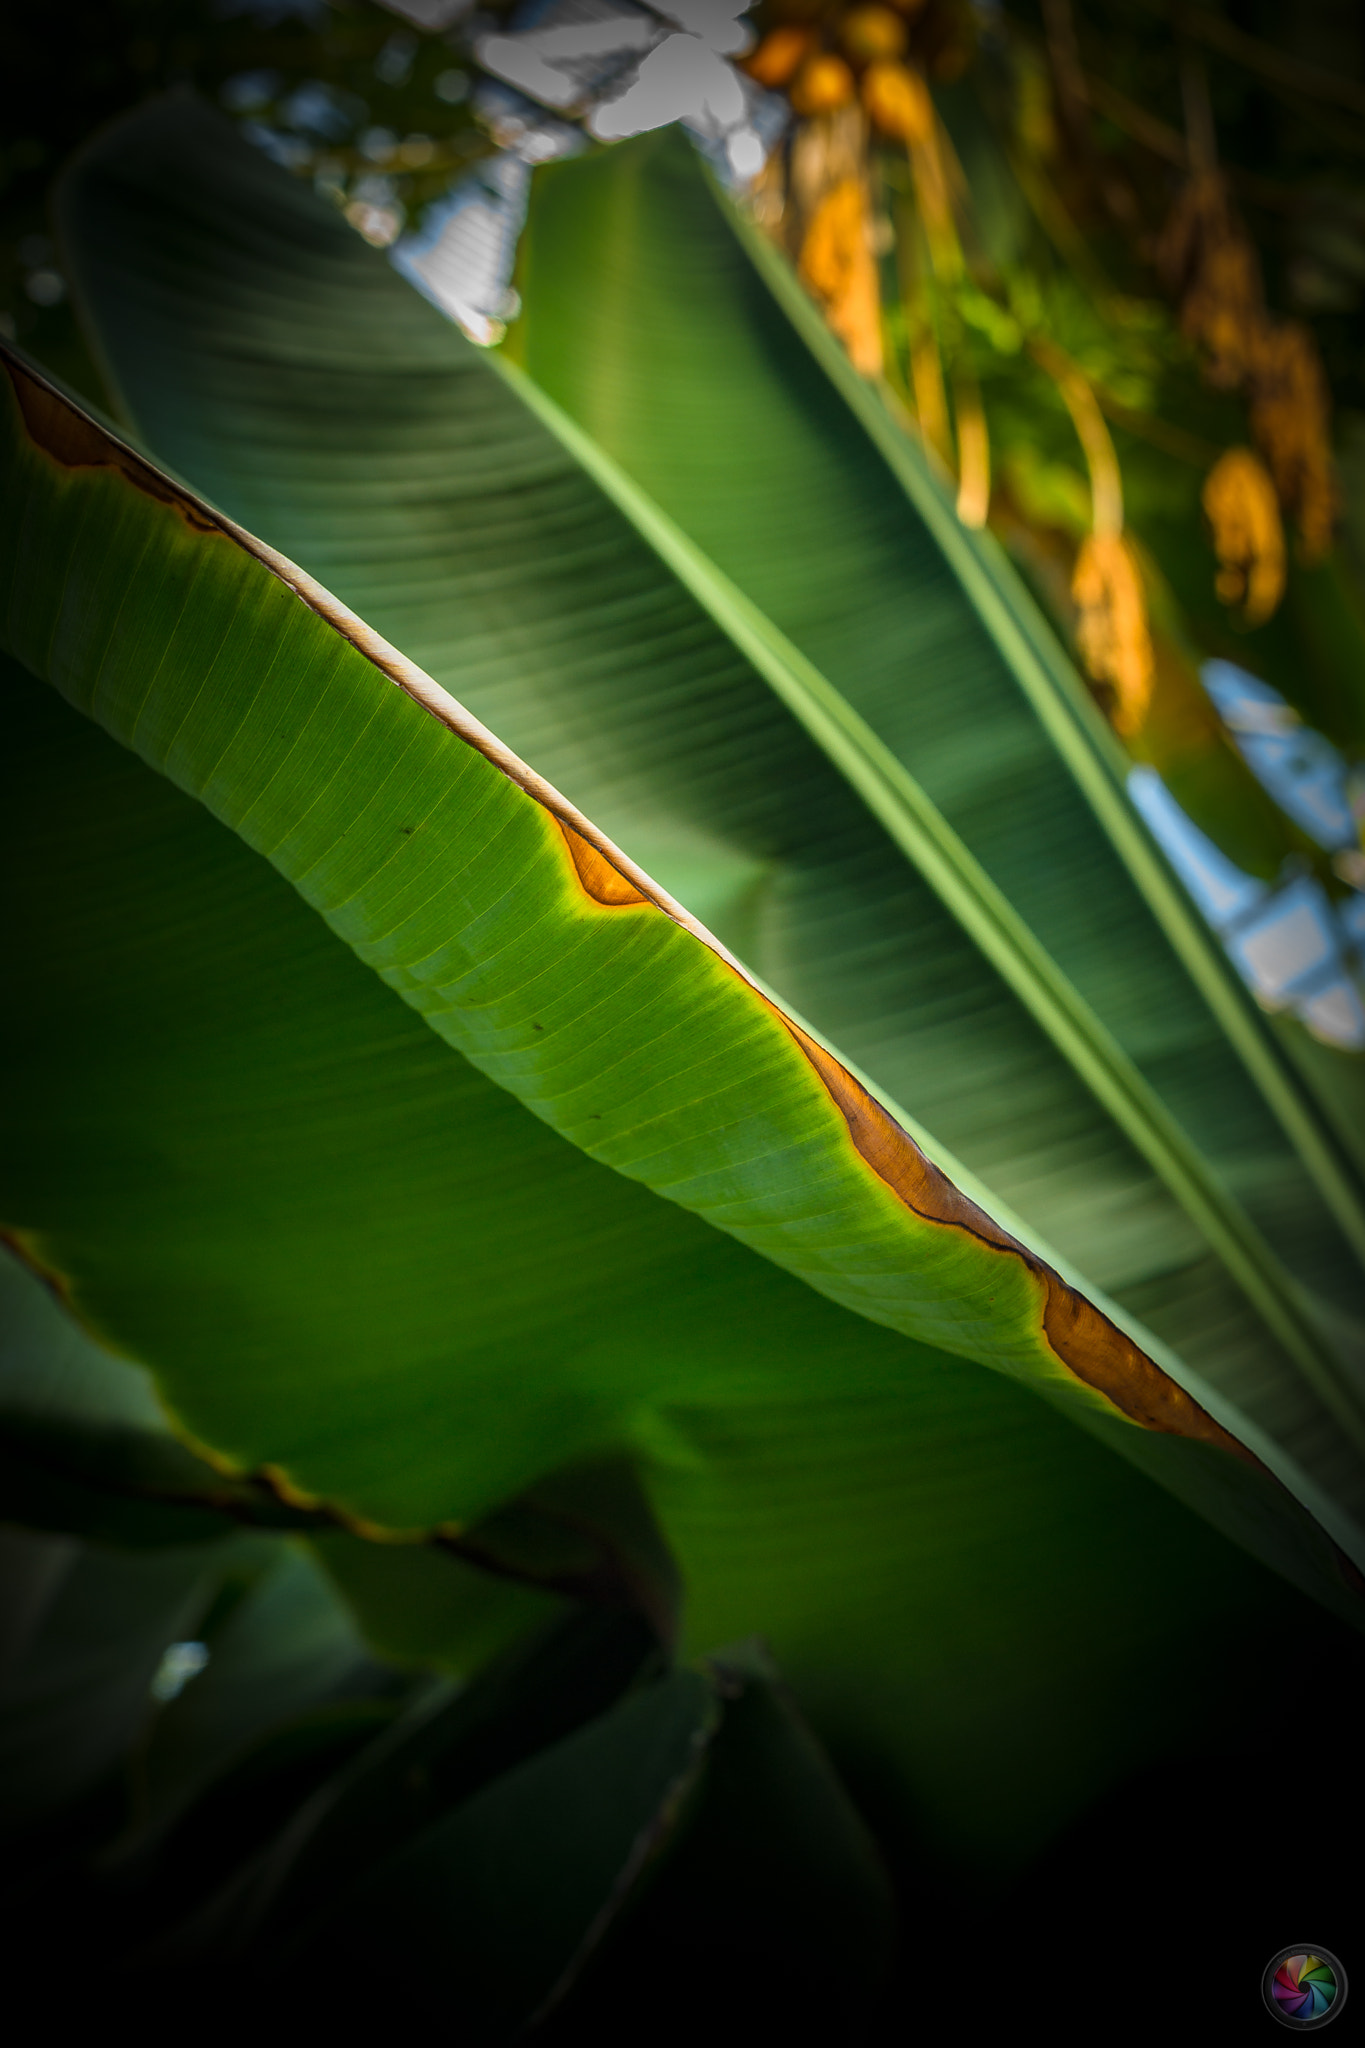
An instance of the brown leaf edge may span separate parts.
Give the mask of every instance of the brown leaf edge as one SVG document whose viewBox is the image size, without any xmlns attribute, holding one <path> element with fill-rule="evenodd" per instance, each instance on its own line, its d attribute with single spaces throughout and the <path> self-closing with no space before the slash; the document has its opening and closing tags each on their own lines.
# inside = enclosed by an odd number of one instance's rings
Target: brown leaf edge
<svg viewBox="0 0 1365 2048">
<path fill-rule="evenodd" d="M 586 897 L 604 908 L 652 905 L 708 948 L 792 1037 L 845 1121 L 853 1147 L 869 1170 L 918 1218 L 967 1235 L 1022 1264 L 1040 1286 L 1042 1336 L 1064 1369 L 1137 1427 L 1212 1445 L 1282 1485 L 1275 1475 L 1089 1300 L 956 1187 L 864 1086 L 777 1005 L 718 940 L 549 783 L 528 766 L 458 701 L 301 568 L 170 479 L 0 341 L 0 354 L 32 444 L 64 468 L 111 467 L 122 473 L 133 487 L 175 511 L 195 532 L 220 534 L 255 558 L 397 686 L 545 810 L 560 826 L 571 867 Z M 306 1504 L 280 1473 L 260 1474 L 279 1497 L 299 1507 Z M 1365 1578 L 1338 1550 L 1339 1565 L 1355 1590 L 1365 1593 Z M 440 1531 L 440 1540 L 459 1547 L 471 1531 Z M 341 1517 L 357 1533 L 382 1533 Z"/>
</svg>

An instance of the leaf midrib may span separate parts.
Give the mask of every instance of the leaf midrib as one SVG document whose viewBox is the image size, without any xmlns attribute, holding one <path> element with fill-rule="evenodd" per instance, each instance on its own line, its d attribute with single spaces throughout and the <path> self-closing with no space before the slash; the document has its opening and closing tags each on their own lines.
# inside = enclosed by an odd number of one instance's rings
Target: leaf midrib
<svg viewBox="0 0 1365 2048">
<path fill-rule="evenodd" d="M 607 495 L 784 703 L 975 942 L 1205 1236 L 1260 1316 L 1359 1448 L 1365 1451 L 1365 1416 L 1295 1285 L 1260 1232 L 1230 1196 L 1142 1075 L 895 755 L 818 669 L 619 466 L 520 367 L 490 351 L 490 363 Z"/>
<path fill-rule="evenodd" d="M 969 536 L 912 455 L 874 388 L 856 374 L 777 253 L 732 206 L 706 171 L 717 209 L 795 332 L 840 394 L 887 464 L 970 596 L 978 616 L 1071 773 L 1110 842 L 1253 1082 L 1271 1109 L 1358 1257 L 1365 1261 L 1365 1194 L 1346 1156 L 1323 1122 L 1205 926 L 1190 910 L 1184 891 L 1123 790 L 1125 758 L 1025 592 L 1012 590 L 1009 599 L 981 557 L 998 546 L 990 535 Z"/>
</svg>

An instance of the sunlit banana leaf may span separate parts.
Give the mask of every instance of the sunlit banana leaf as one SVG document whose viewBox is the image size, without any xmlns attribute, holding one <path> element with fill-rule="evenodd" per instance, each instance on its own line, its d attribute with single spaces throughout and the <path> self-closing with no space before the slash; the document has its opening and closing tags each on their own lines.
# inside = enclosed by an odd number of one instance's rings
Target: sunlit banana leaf
<svg viewBox="0 0 1365 2048">
<path fill-rule="evenodd" d="M 61 1272 L 81 1313 L 154 1369 L 183 1426 L 231 1465 L 269 1471 L 284 1492 L 391 1533 L 466 1521 L 565 1461 L 623 1448 L 638 1455 L 688 1581 L 694 1642 L 761 1628 L 853 1733 L 894 1753 L 944 1833 L 989 1854 L 1025 1841 L 1153 1729 L 1151 1690 L 1134 1706 L 1123 1673 L 1179 1641 L 1171 1700 L 1195 1682 L 1189 1635 L 1267 1596 L 1221 1546 L 973 1356 L 1018 1372 L 1339 1602 L 1337 1568 L 1302 1518 L 1120 1338 L 1101 1347 L 1205 1440 L 1135 1425 L 1067 1371 L 1038 1329 L 1043 1300 L 1074 1301 L 945 1188 L 894 1126 L 580 822 L 434 689 L 299 575 L 268 559 L 16 371 L 26 397 L 4 538 L 10 642 L 145 760 L 12 670 L 6 688 L 13 772 L 5 797 L 31 884 L 15 914 L 25 1092 L 15 1104 L 6 1209 L 33 1257 Z M 527 441 L 576 522 L 603 505 L 530 418 Z M 432 360 L 504 387 L 437 317 L 406 296 Z M 311 915 L 283 874 L 468 1058 L 458 1060 Z M 1081 1698 L 1105 1737 L 1080 1767 L 1060 1707 Z M 673 585 L 678 641 L 696 646 L 715 624 Z M 82 989 L 101 987 L 99 1061 L 82 1056 Z M 979 1757 L 984 1738 L 996 1747 L 965 1798 L 944 1756 Z M 146 763 L 169 770 L 248 840 L 243 845 Z"/>
<path fill-rule="evenodd" d="M 1203 1500 L 1337 1605 L 1346 1595 L 1334 1561 L 1285 1493 L 1238 1458 L 1172 1383 L 1113 1334 L 1100 1350 L 1203 1441 L 1136 1425 L 1064 1367 L 1039 1325 L 1048 1291 L 1082 1331 L 1105 1327 L 956 1198 L 884 1116 L 697 935 L 662 908 L 462 713 L 309 583 L 234 534 L 18 368 L 12 371 L 4 554 L 7 632 L 82 703 L 196 786 L 275 858 L 273 865 L 96 723 L 13 667 L 6 671 L 8 872 L 25 872 L 6 940 L 24 1004 L 11 1012 L 5 1215 L 96 1331 L 150 1362 L 180 1425 L 224 1463 L 378 1534 L 457 1527 L 549 1470 L 610 1447 L 636 1454 L 687 1577 L 693 1640 L 715 1641 L 757 1622 L 858 1738 L 890 1751 L 959 1847 L 996 1855 L 1030 1840 L 1083 1785 L 1060 1703 L 1084 1698 L 1107 1732 L 1092 1770 L 1151 1738 L 1151 1684 L 1135 1709 L 1123 1671 L 1171 1642 L 1173 1702 L 1194 1683 L 1189 1634 L 1261 1598 L 1225 1550 L 1001 1373 L 981 1373 L 962 1350 L 1013 1371 Z M 923 1219 L 854 1145 L 849 1116 L 872 1154 L 958 1223 Z M 973 1801 L 943 1771 L 943 1755 L 973 1756 L 994 1742 Z M 88 988 L 100 989 L 98 1057 L 90 1054 Z M 276 871 L 286 863 L 323 918 Z"/>
<path fill-rule="evenodd" d="M 559 420 L 548 434 L 327 212 L 182 102 L 145 112 L 94 151 L 67 190 L 67 233 L 116 380 L 156 447 L 236 515 L 303 558 L 535 762 L 1018 1211 L 1359 1512 L 1359 1266 L 1344 1238 L 1365 1227 L 1351 1174 L 1215 947 L 1152 850 L 1047 632 L 998 558 L 968 542 L 907 445 L 888 440 L 810 309 L 777 301 L 679 136 L 654 137 L 559 171 L 540 187 L 524 262 L 531 364 L 745 586 L 741 593 Z M 642 531 L 711 614 L 681 613 L 677 583 L 641 553 Z M 565 441 L 603 488 L 564 465 Z"/>
<path fill-rule="evenodd" d="M 672 132 L 538 175 L 519 273 L 526 307 L 516 348 L 534 374 L 802 649 L 913 774 L 1177 1123 L 1302 1279 L 1360 1319 L 1361 1190 L 1337 1142 L 1356 1105 L 1319 1057 L 1329 1103 L 1325 1121 L 1304 1095 L 1202 921 L 1179 897 L 1120 788 L 1118 751 L 994 543 L 963 531 L 921 458 L 855 376 L 776 256 L 725 207 L 694 153 Z M 935 1110 L 929 1126 L 1097 1278 L 1109 1212 L 1078 1225 L 1033 1191 L 1016 1193 L 1023 1158 L 1003 1168 Z M 1189 1270 L 1145 1286 L 1134 1305 L 1189 1355 L 1195 1351 Z M 840 1018 L 838 1041 L 915 1111 L 921 1079 L 908 1078 L 885 1039 L 853 1040 Z M 830 962 L 819 958 L 783 990 L 820 1024 L 830 1015 Z"/>
</svg>

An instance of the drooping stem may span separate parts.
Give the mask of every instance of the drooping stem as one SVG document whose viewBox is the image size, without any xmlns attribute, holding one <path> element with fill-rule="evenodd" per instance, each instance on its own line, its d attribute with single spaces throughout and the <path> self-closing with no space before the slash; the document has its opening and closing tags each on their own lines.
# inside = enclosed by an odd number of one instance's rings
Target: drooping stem
<svg viewBox="0 0 1365 2048">
<path fill-rule="evenodd" d="M 1113 443 L 1089 380 L 1062 350 L 1039 336 L 1030 345 L 1034 357 L 1053 379 L 1071 417 L 1087 461 L 1092 493 L 1092 525 L 1094 533 L 1119 535 L 1123 530 L 1124 516 L 1121 475 Z"/>
<path fill-rule="evenodd" d="M 913 209 L 903 203 L 898 209 L 896 250 L 900 285 L 905 309 L 910 378 L 921 435 L 928 448 L 950 472 L 956 465 L 940 351 L 920 249 L 920 226 Z"/>
<path fill-rule="evenodd" d="M 987 425 L 976 380 L 963 365 L 955 374 L 953 388 L 959 458 L 959 485 L 956 508 L 959 519 L 969 528 L 979 528 L 985 525 L 990 501 L 990 455 Z"/>
</svg>

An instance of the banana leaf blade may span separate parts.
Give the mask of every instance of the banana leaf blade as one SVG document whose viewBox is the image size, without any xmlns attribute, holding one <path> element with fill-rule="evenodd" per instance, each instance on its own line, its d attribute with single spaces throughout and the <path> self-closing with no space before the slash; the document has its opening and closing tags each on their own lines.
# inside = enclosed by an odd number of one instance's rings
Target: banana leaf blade
<svg viewBox="0 0 1365 2048">
<path fill-rule="evenodd" d="M 626 902 L 600 899 L 632 870 L 574 855 L 553 800 L 468 722 L 454 732 L 376 665 L 377 644 L 293 576 L 68 412 L 68 465 L 27 437 L 17 412 L 8 550 L 7 631 L 109 725 L 209 795 L 467 1052 L 461 1061 L 318 921 L 284 880 L 183 792 L 17 671 L 6 676 L 13 776 L 6 806 L 25 856 L 29 938 L 20 919 L 24 1096 L 13 1100 L 6 1210 L 90 1321 L 150 1364 L 183 1426 L 235 1468 L 269 1472 L 290 1498 L 327 1501 L 358 1526 L 403 1531 L 467 1519 L 581 1448 L 613 1441 L 643 1459 L 708 1639 L 727 1599 L 799 1638 L 797 1667 L 828 1666 L 839 1612 L 852 1672 L 869 1656 L 884 1676 L 869 1710 L 879 1738 L 903 1754 L 907 1696 L 928 1687 L 974 1749 L 959 1681 L 918 1678 L 907 1557 L 939 1559 L 917 1584 L 925 1627 L 979 1655 L 1030 1586 L 1051 1619 L 1027 1661 L 1034 1708 L 1015 1730 L 1034 1758 L 1029 1795 L 1001 1832 L 1025 1839 L 1075 1771 L 1040 1702 L 1071 1693 L 1092 1659 L 1093 1603 L 1139 1656 L 1177 1620 L 1233 1567 L 1186 1523 L 1005 1381 L 835 1304 L 751 1249 L 782 1250 L 782 1208 L 797 1194 L 796 1259 L 829 1289 L 845 1202 L 856 1264 L 831 1284 L 864 1299 L 869 1282 L 959 1341 L 963 1316 L 1042 1363 L 1036 1380 L 1141 1447 L 1277 1518 L 1328 1599 L 1343 1597 L 1331 1555 L 1276 1488 L 1226 1450 L 1135 1427 L 1038 1350 L 1039 1279 L 1019 1253 L 919 1219 L 868 1172 L 811 1052 L 721 955 L 632 881 Z M 798 1523 L 815 1539 L 825 1580 L 794 1631 L 788 1545 Z M 750 1444 L 785 1410 L 787 1443 L 770 1436 L 767 1503 L 724 1441 L 742 1415 Z M 725 1152 L 705 1137 L 705 1023 L 732 1030 L 720 1068 Z M 1078 1557 L 1073 1532 L 1119 1515 L 1109 1560 Z M 994 1486 L 1003 1526 L 981 1521 L 983 1474 L 1003 1460 L 1025 1487 Z M 950 1268 L 927 1287 L 901 1233 L 922 1231 Z M 682 1108 L 661 1098 L 662 1044 L 684 1047 Z M 405 864 L 422 934 L 395 968 Z M 1151 1599 L 1098 1593 L 1108 1570 L 1150 1576 Z M 604 1160 L 596 1163 L 549 1128 L 564 1104 Z M 89 985 L 101 988 L 99 1058 L 85 1057 Z M 601 1113 L 572 1095 L 611 1057 Z M 458 1003 L 426 997 L 452 965 L 468 974 Z M 987 1261 L 996 1298 L 962 1282 L 962 1259 Z M 684 1191 L 725 1222 L 728 1236 L 677 1205 Z M 990 1840 L 996 1783 L 967 1829 Z M 999 1275 L 1021 1274 L 1011 1335 Z M 309 721 L 308 772 L 284 787 Z M 1005 1624 L 997 1679 L 1020 1667 Z M 1005 1693 L 986 1688 L 976 1711 L 997 1720 Z M 606 963 L 600 1003 L 587 1000 L 594 957 Z M 998 1569 L 1006 1525 L 1013 1578 Z"/>
<path fill-rule="evenodd" d="M 961 739 L 936 792 L 999 873 L 1002 832 L 1023 843 L 1053 905 L 1049 934 L 1069 967 L 1098 939 L 1084 986 L 1112 1012 L 1120 1045 L 1046 960 L 1019 960 L 1029 935 L 1008 901 L 977 922 L 1018 969 L 1006 987 L 944 906 L 771 697 L 766 628 L 739 644 L 761 671 L 735 664 L 735 606 L 712 632 L 639 546 L 658 526 L 615 474 L 617 519 L 611 523 L 612 463 L 587 447 L 529 391 L 501 391 L 488 366 L 314 201 L 185 101 L 144 111 L 91 151 L 67 187 L 67 233 L 114 375 L 155 444 L 231 510 L 323 572 L 710 920 L 744 957 L 1025 1218 L 1345 1504 L 1359 1505 L 1358 1267 L 1300 1161 L 1219 1031 L 1001 659 L 941 560 L 926 589 L 923 529 L 911 593 L 990 700 L 967 705 L 969 731 L 1006 734 L 1019 759 L 1004 781 L 993 753 L 966 802 Z M 747 319 L 762 305 L 785 450 L 812 440 L 787 386 L 821 419 L 810 385 L 825 386 L 821 471 L 784 473 L 776 490 L 741 432 L 719 437 L 747 451 L 706 502 L 765 508 L 762 532 L 781 534 L 809 507 L 869 498 L 888 529 L 873 563 L 885 592 L 837 551 L 822 572 L 806 535 L 796 582 L 836 618 L 840 682 L 870 670 L 857 700 L 875 715 L 888 698 L 887 645 L 907 634 L 905 581 L 879 575 L 918 515 L 737 242 L 678 137 L 629 146 L 582 167 L 596 183 L 554 185 L 634 262 L 642 220 L 657 247 L 701 242 L 698 273 L 748 274 Z M 707 363 L 704 389 L 753 393 L 732 306 L 713 332 L 692 333 L 668 379 L 669 408 L 687 399 L 686 355 Z M 982 910 L 981 867 L 930 805 L 918 841 L 966 905 Z M 551 321 L 555 365 L 589 342 L 617 364 L 626 412 L 641 369 L 597 317 Z M 663 308 L 681 336 L 715 300 L 715 286 Z M 527 279 L 533 340 L 545 261 L 533 220 Z M 695 418 L 676 442 L 714 463 L 717 435 Z M 1027 783 L 1037 784 L 1062 823 L 1039 835 Z M 575 257 L 584 239 L 561 219 L 551 244 Z M 651 451 L 635 406 L 631 459 Z M 701 566 L 702 604 L 725 582 Z M 1281 1254 L 1317 1299 L 1279 1272 Z M 884 619 L 869 645 L 865 612 Z"/>
</svg>

